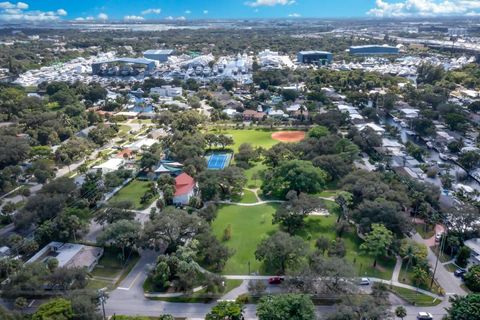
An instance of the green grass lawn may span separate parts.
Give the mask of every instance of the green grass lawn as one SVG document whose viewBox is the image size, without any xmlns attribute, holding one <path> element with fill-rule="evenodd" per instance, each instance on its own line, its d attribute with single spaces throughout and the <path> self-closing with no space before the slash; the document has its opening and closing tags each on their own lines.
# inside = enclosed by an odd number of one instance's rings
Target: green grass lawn
<svg viewBox="0 0 480 320">
<path fill-rule="evenodd" d="M 267 167 L 266 165 L 260 162 L 258 162 L 252 167 L 244 171 L 247 178 L 247 182 L 246 186 L 249 188 L 260 188 L 262 184 L 262 180 L 259 176 L 259 172 L 268 168 Z M 256 175 L 256 179 L 254 179 L 255 177 Z"/>
<path fill-rule="evenodd" d="M 430 226 L 423 224 L 415 224 L 415 229 L 420 235 L 423 239 L 428 239 L 434 236 L 435 232 L 434 228 L 431 226 Z"/>
<path fill-rule="evenodd" d="M 141 198 L 149 188 L 148 189 L 149 182 L 147 181 L 134 180 L 128 184 L 118 192 L 115 196 L 110 199 L 110 202 L 129 201 L 133 201 L 135 209 L 140 210 L 146 208 L 150 203 L 154 201 L 154 198 L 149 204 L 141 204 L 140 202 Z"/>
<path fill-rule="evenodd" d="M 235 142 L 233 146 L 234 152 L 238 151 L 239 146 L 244 143 L 249 143 L 255 147 L 262 147 L 268 149 L 279 142 L 279 141 L 272 139 L 271 134 L 275 131 L 265 130 L 243 129 L 230 129 L 226 130 L 220 129 L 213 129 L 208 132 L 215 133 L 219 133 L 232 136 Z"/>
<path fill-rule="evenodd" d="M 221 240 L 225 229 L 230 223 L 232 230 L 232 238 L 224 243 L 236 252 L 228 261 L 222 273 L 231 275 L 248 273 L 248 262 L 250 262 L 250 271 L 263 273 L 264 271 L 260 262 L 255 259 L 254 253 L 259 242 L 278 229 L 278 225 L 272 225 L 271 221 L 277 205 L 264 205 L 252 207 L 244 207 L 232 205 L 219 206 L 218 216 L 212 224 L 214 234 Z M 373 268 L 373 258 L 360 253 L 359 247 L 362 241 L 353 231 L 343 236 L 347 253 L 345 259 L 353 263 L 359 275 L 390 279 L 395 265 L 395 259 L 378 259 L 377 268 Z M 336 239 L 335 226 L 337 216 L 333 214 L 327 217 L 319 216 L 313 216 L 306 218 L 306 227 L 297 234 L 308 241 L 313 249 L 316 241 L 321 235 L 331 240 Z M 332 212 L 335 208 L 336 204 L 330 201 L 326 201 L 327 207 Z"/>
<path fill-rule="evenodd" d="M 104 253 L 98 264 L 91 273 L 91 277 L 96 277 L 107 278 L 105 279 L 94 279 L 90 281 L 92 282 L 91 286 L 98 286 L 105 287 L 101 283 L 108 283 L 107 279 L 111 279 L 110 285 L 115 284 L 114 282 L 119 283 L 131 270 L 135 265 L 139 259 L 139 255 L 135 252 L 131 254 L 126 264 L 124 266 L 119 256 L 120 250 L 115 249 L 106 247 Z"/>
<path fill-rule="evenodd" d="M 424 294 L 409 289 L 393 286 L 388 286 L 389 290 L 403 299 L 409 303 L 420 307 L 424 307 L 435 306 L 441 303 L 442 300 L 434 298 Z"/>
<path fill-rule="evenodd" d="M 354 233 L 352 227 L 352 231 L 342 236 L 342 240 L 344 241 L 346 250 L 346 260 L 353 264 L 359 276 L 367 276 L 385 279 L 391 279 L 396 260 L 392 258 L 384 258 L 378 259 L 376 268 L 373 268 L 374 259 L 360 252 L 360 245 L 363 241 Z M 312 249 L 314 249 L 316 240 L 322 236 L 334 241 L 337 237 L 335 230 L 335 226 L 337 218 L 336 214 L 332 214 L 326 217 L 322 216 L 311 216 L 306 219 L 305 229 L 298 233 L 303 238 L 309 241 Z M 335 204 L 331 202 L 330 206 L 327 206 L 330 212 L 335 208 Z M 328 204 L 330 201 L 326 201 Z"/>
<path fill-rule="evenodd" d="M 248 274 L 248 262 L 250 262 L 250 272 L 261 272 L 261 263 L 255 259 L 254 253 L 259 242 L 278 229 L 278 226 L 272 224 L 272 217 L 276 209 L 276 205 L 264 205 L 249 207 L 245 207 L 233 205 L 224 205 L 219 207 L 217 218 L 213 221 L 212 225 L 214 233 L 221 240 L 225 229 L 230 223 L 232 230 L 232 235 L 230 240 L 225 243 L 229 248 L 235 249 L 235 253 L 228 261 L 223 271 L 224 274 L 234 275 L 237 274 Z"/>
<path fill-rule="evenodd" d="M 233 202 L 248 203 L 256 203 L 257 201 L 257 197 L 256 199 L 255 193 L 249 190 L 244 189 L 243 191 L 243 195 L 241 198 L 237 199 L 236 198 L 232 199 Z"/>
</svg>

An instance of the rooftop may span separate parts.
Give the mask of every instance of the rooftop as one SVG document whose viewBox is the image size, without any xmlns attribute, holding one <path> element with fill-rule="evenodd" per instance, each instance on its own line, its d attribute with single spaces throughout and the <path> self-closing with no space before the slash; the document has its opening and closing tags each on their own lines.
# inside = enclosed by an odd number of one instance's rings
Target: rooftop
<svg viewBox="0 0 480 320">
<path fill-rule="evenodd" d="M 171 54 L 175 51 L 172 49 L 149 49 L 151 50 L 147 50 L 142 54 Z"/>
<path fill-rule="evenodd" d="M 183 195 L 188 193 L 192 190 L 195 185 L 195 182 L 193 178 L 187 174 L 183 173 L 178 176 L 175 179 L 176 184 L 175 185 L 175 196 L 178 196 Z"/>
</svg>

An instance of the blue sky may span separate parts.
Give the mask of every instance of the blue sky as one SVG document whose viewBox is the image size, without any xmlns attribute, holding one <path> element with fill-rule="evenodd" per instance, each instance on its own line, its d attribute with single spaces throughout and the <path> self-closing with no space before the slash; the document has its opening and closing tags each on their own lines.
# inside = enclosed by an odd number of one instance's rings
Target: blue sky
<svg viewBox="0 0 480 320">
<path fill-rule="evenodd" d="M 423 16 L 476 16 L 480 14 L 480 0 L 332 0 L 163 0 L 29 0 L 4 2 L 0 1 L 0 21 L 49 21 L 65 19 L 92 20 L 115 20 L 138 21 L 153 19 L 174 19 L 223 18 L 275 18 L 328 17 L 400 17 Z"/>
</svg>

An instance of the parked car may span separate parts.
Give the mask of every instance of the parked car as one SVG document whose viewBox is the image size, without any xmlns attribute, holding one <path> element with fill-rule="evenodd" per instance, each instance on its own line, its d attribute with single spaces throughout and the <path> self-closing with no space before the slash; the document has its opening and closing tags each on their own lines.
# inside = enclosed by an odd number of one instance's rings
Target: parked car
<svg viewBox="0 0 480 320">
<path fill-rule="evenodd" d="M 462 277 L 463 279 L 463 275 L 468 271 L 462 268 L 459 268 L 454 271 L 454 275 L 457 277 Z"/>
<path fill-rule="evenodd" d="M 272 277 L 268 279 L 268 283 L 271 284 L 281 284 L 284 280 L 284 278 L 283 277 L 275 276 L 276 277 Z"/>
<path fill-rule="evenodd" d="M 417 315 L 417 319 L 420 320 L 433 320 L 433 317 L 431 313 L 425 312 L 419 312 Z"/>
<path fill-rule="evenodd" d="M 361 278 L 360 283 L 360 285 L 370 285 L 371 282 L 370 281 L 368 278 Z"/>
</svg>

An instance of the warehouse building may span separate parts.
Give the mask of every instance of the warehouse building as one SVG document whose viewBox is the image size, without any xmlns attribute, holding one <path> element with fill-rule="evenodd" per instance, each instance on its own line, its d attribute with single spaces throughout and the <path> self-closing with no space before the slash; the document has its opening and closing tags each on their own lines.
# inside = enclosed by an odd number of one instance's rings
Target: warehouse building
<svg viewBox="0 0 480 320">
<path fill-rule="evenodd" d="M 148 50 L 143 53 L 144 57 L 144 58 L 154 60 L 161 62 L 166 62 L 168 61 L 168 57 L 172 55 L 174 52 L 174 50 L 168 49 L 150 49 L 152 50 Z"/>
<path fill-rule="evenodd" d="M 325 65 L 331 63 L 333 59 L 333 54 L 329 52 L 323 51 L 302 51 L 297 54 L 297 60 L 299 63 L 306 64 L 312 64 Z"/>
<path fill-rule="evenodd" d="M 365 45 L 363 46 L 351 46 L 349 50 L 350 54 L 355 55 L 395 55 L 399 54 L 399 49 L 396 47 L 394 47 L 386 45 Z"/>
</svg>

